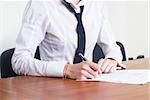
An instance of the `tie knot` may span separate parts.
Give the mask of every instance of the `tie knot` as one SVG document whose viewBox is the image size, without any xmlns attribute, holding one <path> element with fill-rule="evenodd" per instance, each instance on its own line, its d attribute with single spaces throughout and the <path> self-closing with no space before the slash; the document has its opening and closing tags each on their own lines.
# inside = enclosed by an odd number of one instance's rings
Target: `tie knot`
<svg viewBox="0 0 150 100">
<path fill-rule="evenodd" d="M 74 13 L 75 17 L 78 18 L 76 17 L 81 17 L 84 9 L 84 6 L 80 6 L 80 12 L 78 13 L 76 13 L 75 9 L 71 6 L 72 5 L 64 0 L 63 3 L 70 12 Z"/>
<path fill-rule="evenodd" d="M 80 12 L 78 13 L 77 14 L 74 9 L 74 12 L 75 16 L 78 21 L 82 19 L 82 15 L 84 7 L 85 6 L 80 6 Z"/>
<path fill-rule="evenodd" d="M 82 14 L 84 9 L 84 6 L 80 6 L 80 14 Z"/>
</svg>

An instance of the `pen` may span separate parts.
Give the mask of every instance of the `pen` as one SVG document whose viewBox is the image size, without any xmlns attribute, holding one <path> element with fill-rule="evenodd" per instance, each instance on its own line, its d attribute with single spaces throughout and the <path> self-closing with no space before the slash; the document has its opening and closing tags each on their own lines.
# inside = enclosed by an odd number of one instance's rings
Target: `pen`
<svg viewBox="0 0 150 100">
<path fill-rule="evenodd" d="M 82 53 L 77 54 L 83 59 L 81 60 L 87 61 L 87 57 L 86 59 L 82 54 Z"/>
</svg>

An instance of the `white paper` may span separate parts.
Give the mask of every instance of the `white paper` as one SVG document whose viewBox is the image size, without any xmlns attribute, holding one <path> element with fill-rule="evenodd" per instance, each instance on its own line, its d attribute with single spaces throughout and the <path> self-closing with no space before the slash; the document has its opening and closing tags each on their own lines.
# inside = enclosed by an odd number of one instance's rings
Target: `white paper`
<svg viewBox="0 0 150 100">
<path fill-rule="evenodd" d="M 106 82 L 121 83 L 136 84 L 144 84 L 148 82 L 150 82 L 150 70 L 118 70 L 116 71 L 111 73 L 101 74 L 97 76 L 93 79 L 89 79 L 86 81 L 102 81 Z"/>
</svg>

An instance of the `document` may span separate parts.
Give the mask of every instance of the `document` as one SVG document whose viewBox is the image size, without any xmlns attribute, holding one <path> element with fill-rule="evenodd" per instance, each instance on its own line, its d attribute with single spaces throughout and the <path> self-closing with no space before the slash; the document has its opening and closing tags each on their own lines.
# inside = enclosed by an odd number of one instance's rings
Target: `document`
<svg viewBox="0 0 150 100">
<path fill-rule="evenodd" d="M 144 83 L 150 82 L 150 70 L 144 69 L 141 70 L 137 69 L 135 70 L 116 70 L 115 72 L 109 73 L 100 74 L 93 79 L 87 79 L 87 81 L 102 81 L 107 82 L 120 83 L 135 84 L 146 84 Z"/>
</svg>

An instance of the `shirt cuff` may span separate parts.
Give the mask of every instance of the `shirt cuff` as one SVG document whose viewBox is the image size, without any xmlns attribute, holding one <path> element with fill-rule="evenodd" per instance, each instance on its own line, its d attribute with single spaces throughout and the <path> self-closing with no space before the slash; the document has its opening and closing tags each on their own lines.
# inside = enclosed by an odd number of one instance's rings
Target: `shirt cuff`
<svg viewBox="0 0 150 100">
<path fill-rule="evenodd" d="M 109 55 L 104 58 L 108 59 L 106 58 L 111 58 L 117 61 L 118 65 L 117 63 L 117 66 L 123 68 L 121 69 L 126 69 L 126 67 L 123 63 L 122 65 L 122 59 L 121 61 L 122 57 L 111 55 Z"/>
<path fill-rule="evenodd" d="M 67 63 L 66 61 L 60 61 L 62 62 L 55 61 L 51 61 L 53 62 L 49 62 L 47 66 L 46 72 L 46 76 L 59 77 L 63 77 L 63 72 L 64 68 Z"/>
<path fill-rule="evenodd" d="M 111 50 L 111 52 L 108 52 L 105 56 L 105 58 L 112 58 L 114 59 L 119 63 L 123 62 L 122 61 L 122 56 L 121 51 L 119 52 L 120 51 L 116 52 L 116 50 Z"/>
</svg>

